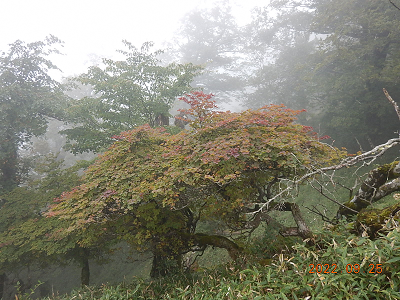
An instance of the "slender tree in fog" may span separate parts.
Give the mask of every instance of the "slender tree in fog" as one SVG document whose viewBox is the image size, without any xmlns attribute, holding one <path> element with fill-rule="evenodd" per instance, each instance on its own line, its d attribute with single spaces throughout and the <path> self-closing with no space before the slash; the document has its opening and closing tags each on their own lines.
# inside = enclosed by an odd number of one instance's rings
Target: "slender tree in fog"
<svg viewBox="0 0 400 300">
<path fill-rule="evenodd" d="M 29 141 L 31 137 L 42 134 L 46 131 L 48 117 L 54 117 L 60 114 L 64 97 L 60 85 L 49 76 L 48 71 L 57 68 L 51 61 L 45 58 L 50 54 L 58 51 L 52 47 L 61 43 L 57 38 L 50 36 L 46 40 L 27 44 L 19 40 L 10 45 L 8 51 L 0 53 L 0 194 L 8 191 L 17 186 L 21 180 L 21 171 L 18 150 L 25 143 Z"/>
</svg>

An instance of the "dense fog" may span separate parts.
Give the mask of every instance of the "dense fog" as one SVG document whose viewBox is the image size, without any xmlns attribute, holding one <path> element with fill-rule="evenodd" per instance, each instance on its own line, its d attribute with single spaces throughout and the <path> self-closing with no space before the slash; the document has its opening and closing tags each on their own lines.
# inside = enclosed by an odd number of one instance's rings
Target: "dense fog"
<svg viewBox="0 0 400 300">
<path fill-rule="evenodd" d="M 267 201 L 278 201 L 277 196 L 295 201 L 300 192 L 284 190 L 308 171 L 314 171 L 345 157 L 369 153 L 376 156 L 377 146 L 399 137 L 399 117 L 395 102 L 400 99 L 399 1 L 349 0 L 327 1 L 321 0 L 225 1 L 190 1 L 164 2 L 150 1 L 142 6 L 119 0 L 110 6 L 100 1 L 74 2 L 75 7 L 36 2 L 22 9 L 22 17 L 10 9 L 16 23 L 10 24 L 0 42 L 0 237 L 0 299 L 9 300 L 31 290 L 41 280 L 31 297 L 41 297 L 67 292 L 82 285 L 122 282 L 136 276 L 156 278 L 168 274 L 164 253 L 156 245 L 165 245 L 168 234 L 175 236 L 184 219 L 188 225 L 183 234 L 189 241 L 180 255 L 217 247 L 229 251 L 221 261 L 234 259 L 239 248 L 230 234 L 246 231 L 250 235 L 263 222 L 270 222 L 269 217 L 259 217 L 257 225 L 245 214 L 260 212 Z M 243 166 L 273 173 L 252 176 L 222 161 L 243 158 Z M 273 150 L 267 149 L 274 163 L 263 161 L 266 151 L 252 152 L 257 134 L 261 143 L 273 143 Z M 194 254 L 183 259 L 167 246 L 168 260 L 186 261 L 188 270 L 196 264 Z M 255 124 L 274 128 L 265 133 L 244 134 Z M 225 235 L 223 240 L 205 243 L 198 231 L 202 234 Z M 349 183 L 338 182 L 352 192 L 366 174 Z M 319 196 L 333 197 L 336 205 L 348 199 L 338 200 L 322 189 L 330 182 L 320 184 Z M 308 205 L 327 219 L 334 216 L 338 208 L 329 208 L 328 218 L 317 209 L 319 204 Z M 201 265 L 217 265 L 215 261 L 199 258 Z M 205 179 L 215 180 L 214 185 L 195 177 L 203 171 Z M 31 25 L 32 15 L 48 15 Z M 192 166 L 189 160 L 199 153 L 200 157 Z M 167 167 L 163 161 L 173 156 L 177 155 Z M 161 187 L 162 180 L 177 188 Z M 213 210 L 211 202 L 221 206 L 221 211 Z M 170 243 L 184 244 L 185 239 L 181 238 Z M 242 132 L 230 130 L 239 124 Z M 161 221 L 152 217 L 165 214 Z M 165 174 L 177 180 L 162 179 Z M 399 150 L 393 151 L 391 157 L 396 158 Z M 136 190 L 132 182 L 144 187 Z M 215 171 L 213 163 L 222 168 Z M 166 231 L 154 231 L 164 226 Z M 133 169 L 138 175 L 132 178 Z"/>
</svg>

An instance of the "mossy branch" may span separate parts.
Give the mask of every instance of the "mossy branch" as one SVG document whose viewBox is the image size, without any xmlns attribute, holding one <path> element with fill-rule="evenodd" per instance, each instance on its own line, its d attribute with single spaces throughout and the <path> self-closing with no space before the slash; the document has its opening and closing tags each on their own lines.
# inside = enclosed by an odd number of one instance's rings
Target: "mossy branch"
<svg viewBox="0 0 400 300">
<path fill-rule="evenodd" d="M 239 257 L 240 253 L 242 250 L 236 243 L 227 238 L 223 236 L 215 235 L 209 235 L 201 233 L 196 233 L 190 237 L 191 240 L 194 245 L 198 246 L 203 248 L 207 246 L 211 246 L 226 249 L 233 260 L 235 260 Z"/>
<path fill-rule="evenodd" d="M 395 191 L 400 191 L 400 161 L 395 161 L 389 164 L 385 164 L 368 172 L 368 176 L 359 189 L 355 196 L 348 202 L 344 204 L 346 206 L 340 208 L 337 213 L 337 217 L 355 215 L 363 209 L 387 195 Z"/>
<path fill-rule="evenodd" d="M 389 222 L 391 219 L 396 221 L 391 225 L 398 226 L 398 220 L 400 216 L 400 203 L 381 209 L 366 209 L 362 211 L 358 214 L 357 219 L 355 226 L 356 231 L 361 234 L 364 230 L 372 238 L 376 238 L 379 232 L 392 229 Z"/>
</svg>

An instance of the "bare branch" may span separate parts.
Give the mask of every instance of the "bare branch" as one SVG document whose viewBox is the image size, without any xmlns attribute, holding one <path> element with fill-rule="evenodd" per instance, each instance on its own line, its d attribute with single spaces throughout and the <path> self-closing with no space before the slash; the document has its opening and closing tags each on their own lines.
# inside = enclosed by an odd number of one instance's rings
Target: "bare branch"
<svg viewBox="0 0 400 300">
<path fill-rule="evenodd" d="M 383 91 L 386 97 L 391 103 L 393 105 L 396 112 L 398 116 L 398 117 L 400 121 L 400 110 L 396 102 L 394 101 L 385 88 L 383 88 Z"/>
<path fill-rule="evenodd" d="M 333 224 L 335 223 L 331 221 L 327 216 L 322 213 L 313 205 L 313 206 L 310 210 L 310 208 L 305 206 L 305 208 L 309 210 L 311 212 L 320 216 L 322 220 L 328 223 Z"/>
<path fill-rule="evenodd" d="M 371 199 L 371 201 L 372 203 L 377 201 L 386 196 L 396 191 L 399 191 L 400 189 L 400 178 L 397 178 L 379 187 L 375 193 L 373 199 Z"/>
<path fill-rule="evenodd" d="M 389 0 L 389 1 L 396 9 L 400 10 L 400 8 L 395 4 L 394 4 L 392 0 Z"/>
<path fill-rule="evenodd" d="M 284 195 L 294 189 L 300 184 L 306 180 L 313 177 L 317 175 L 325 174 L 329 171 L 335 171 L 343 168 L 347 168 L 355 165 L 360 162 L 364 161 L 368 161 L 366 165 L 370 164 L 385 153 L 389 149 L 396 145 L 400 144 L 400 138 L 395 138 L 389 140 L 385 143 L 375 147 L 371 150 L 356 156 L 348 157 L 342 160 L 339 164 L 327 167 L 311 170 L 302 176 L 298 180 L 287 181 L 287 187 L 283 189 L 273 197 L 266 202 L 260 203 L 253 203 L 259 205 L 259 209 L 251 212 L 248 214 L 252 214 L 260 212 L 264 210 L 269 210 L 270 203 Z"/>
<path fill-rule="evenodd" d="M 318 188 L 311 182 L 309 182 L 310 186 L 316 190 L 323 196 L 329 200 L 333 202 L 343 208 L 348 209 L 354 212 L 355 213 L 357 213 L 358 212 L 354 210 L 350 208 L 349 208 L 343 204 L 334 199 L 330 197 L 326 194 L 324 193 L 322 185 L 319 182 L 320 188 Z"/>
<path fill-rule="evenodd" d="M 314 244 L 313 235 L 312 231 L 310 229 L 304 220 L 301 213 L 299 206 L 295 203 L 288 202 L 284 202 L 277 210 L 287 211 L 291 211 L 292 213 L 293 219 L 295 220 L 297 227 L 284 227 L 286 228 L 280 230 L 279 233 L 283 236 L 299 236 L 304 239 L 307 239 L 310 245 Z"/>
</svg>

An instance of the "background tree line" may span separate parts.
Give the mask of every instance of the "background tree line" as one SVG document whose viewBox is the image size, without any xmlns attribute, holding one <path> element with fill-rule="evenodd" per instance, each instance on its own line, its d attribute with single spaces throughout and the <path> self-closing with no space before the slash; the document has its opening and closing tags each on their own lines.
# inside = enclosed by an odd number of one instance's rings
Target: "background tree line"
<svg viewBox="0 0 400 300">
<path fill-rule="evenodd" d="M 229 6 L 229 2 L 222 2 L 220 6 L 209 10 L 192 12 L 187 18 L 181 33 L 183 42 L 177 50 L 182 60 L 197 62 L 207 66 L 205 75 L 211 83 L 207 88 L 217 94 L 217 99 L 228 101 L 238 100 L 244 108 L 257 108 L 269 103 L 283 104 L 294 109 L 307 109 L 308 113 L 304 120 L 322 133 L 334 136 L 338 145 L 347 147 L 353 151 L 359 150 L 360 146 L 367 149 L 385 141 L 397 131 L 396 116 L 390 107 L 383 105 L 385 98 L 381 91 L 385 87 L 393 93 L 398 93 L 398 67 L 399 63 L 398 40 L 398 29 L 399 11 L 388 1 L 271 1 L 268 6 L 254 9 L 251 23 L 240 27 L 234 22 Z"/>
</svg>

